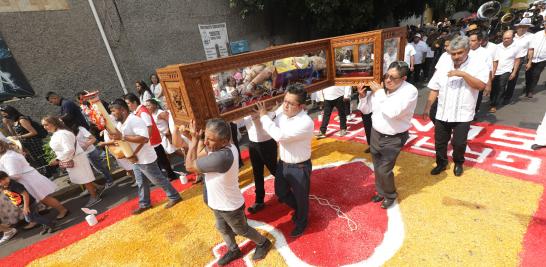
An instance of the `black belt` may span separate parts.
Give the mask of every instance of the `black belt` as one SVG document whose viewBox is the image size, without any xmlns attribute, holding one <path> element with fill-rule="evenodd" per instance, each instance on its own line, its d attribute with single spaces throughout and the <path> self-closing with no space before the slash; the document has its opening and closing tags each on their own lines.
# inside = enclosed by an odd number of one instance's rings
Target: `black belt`
<svg viewBox="0 0 546 267">
<path fill-rule="evenodd" d="M 282 165 L 288 168 L 302 168 L 306 167 L 306 165 L 310 163 L 310 159 L 307 160 L 299 163 L 288 163 L 284 162 L 281 160 L 279 160 L 279 163 L 284 164 Z"/>
<path fill-rule="evenodd" d="M 408 134 L 408 131 L 403 132 L 392 135 L 385 134 L 381 133 L 376 130 L 377 133 L 382 137 L 390 137 L 388 138 L 396 137 L 400 137 Z"/>
</svg>

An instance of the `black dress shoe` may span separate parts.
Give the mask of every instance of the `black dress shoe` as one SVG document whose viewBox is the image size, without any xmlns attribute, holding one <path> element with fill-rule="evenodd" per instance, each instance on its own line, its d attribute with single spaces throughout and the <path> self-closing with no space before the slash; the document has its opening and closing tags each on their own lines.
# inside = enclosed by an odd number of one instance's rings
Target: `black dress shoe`
<svg viewBox="0 0 546 267">
<path fill-rule="evenodd" d="M 219 259 L 217 263 L 219 266 L 223 266 L 239 258 L 243 257 L 243 255 L 239 248 L 238 247 L 235 251 L 230 250 Z"/>
<path fill-rule="evenodd" d="M 265 205 L 264 203 L 257 203 L 259 202 L 255 203 L 250 207 L 246 210 L 252 214 L 254 214 L 258 212 L 263 209 L 264 209 Z"/>
<path fill-rule="evenodd" d="M 537 144 L 533 144 L 531 147 L 531 149 L 536 150 L 538 150 L 546 147 L 546 146 L 539 145 Z"/>
<path fill-rule="evenodd" d="M 382 201 L 385 198 L 382 196 L 377 194 L 375 195 L 371 198 L 371 201 L 375 203 Z"/>
<path fill-rule="evenodd" d="M 431 170 L 430 174 L 433 175 L 437 175 L 441 173 L 442 171 L 446 170 L 447 166 L 447 164 L 445 165 L 438 165 L 434 168 Z"/>
<path fill-rule="evenodd" d="M 266 240 L 263 244 L 259 245 L 256 246 L 256 249 L 254 254 L 252 258 L 252 260 L 257 261 L 265 258 L 267 254 L 270 250 L 272 246 L 271 240 L 267 239 Z"/>
<path fill-rule="evenodd" d="M 382 203 L 381 206 L 381 208 L 386 209 L 390 207 L 394 202 L 395 199 L 393 199 L 385 198 Z"/>
<path fill-rule="evenodd" d="M 454 171 L 453 171 L 455 176 L 459 177 L 460 176 L 463 174 L 463 165 L 461 164 L 455 164 Z"/>
<path fill-rule="evenodd" d="M 302 227 L 296 226 L 292 232 L 291 232 L 290 236 L 293 237 L 297 237 L 302 235 L 305 229 L 305 227 Z"/>
<path fill-rule="evenodd" d="M 140 207 L 137 209 L 132 211 L 133 216 L 134 215 L 137 215 L 142 213 L 147 210 L 151 209 L 151 207 L 146 207 L 144 208 Z"/>
</svg>

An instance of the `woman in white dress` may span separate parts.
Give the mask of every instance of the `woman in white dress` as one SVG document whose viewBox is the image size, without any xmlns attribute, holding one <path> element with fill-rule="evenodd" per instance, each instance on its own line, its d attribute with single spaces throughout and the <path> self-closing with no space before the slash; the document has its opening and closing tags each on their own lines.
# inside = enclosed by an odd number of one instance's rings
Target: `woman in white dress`
<svg viewBox="0 0 546 267">
<path fill-rule="evenodd" d="M 167 106 L 164 92 L 163 91 L 161 84 L 160 84 L 158 76 L 156 74 L 152 74 L 150 77 L 150 83 L 151 81 L 150 89 L 156 99 L 160 101 L 160 106 L 164 109 L 168 109 Z"/>
<path fill-rule="evenodd" d="M 49 145 L 56 155 L 58 157 L 51 161 L 49 165 L 58 165 L 62 161 L 74 160 L 74 167 L 66 169 L 68 173 L 71 182 L 75 184 L 80 184 L 85 186 L 91 196 L 85 207 L 90 207 L 101 201 L 100 192 L 92 182 L 95 181 L 95 177 L 86 154 L 83 150 L 77 143 L 76 136 L 70 131 L 66 127 L 58 117 L 48 116 L 42 119 L 42 125 L 52 136 Z"/>
<path fill-rule="evenodd" d="M 58 214 L 57 219 L 63 219 L 68 213 L 68 209 L 63 206 L 56 198 L 49 196 L 56 191 L 57 185 L 41 174 L 33 167 L 28 162 L 22 154 L 15 150 L 12 145 L 3 141 L 0 141 L 0 171 L 4 171 L 13 179 L 25 186 L 31 196 L 44 204 L 57 210 L 59 214 Z"/>
</svg>

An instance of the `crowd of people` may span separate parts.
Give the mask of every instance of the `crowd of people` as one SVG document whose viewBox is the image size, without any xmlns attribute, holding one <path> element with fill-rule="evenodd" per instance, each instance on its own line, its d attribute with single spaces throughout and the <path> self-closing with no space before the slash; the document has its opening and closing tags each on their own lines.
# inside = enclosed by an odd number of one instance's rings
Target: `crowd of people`
<svg viewBox="0 0 546 267">
<path fill-rule="evenodd" d="M 5 135 L 0 135 L 0 184 L 4 193 L 0 193 L 1 225 L 4 234 L 0 243 L 6 242 L 17 232 L 16 228 L 10 227 L 24 218 L 28 224 L 23 229 L 30 229 L 42 224 L 42 234 L 57 231 L 56 222 L 64 219 L 71 212 L 52 195 L 57 190 L 57 186 L 52 180 L 59 168 L 66 171 L 71 183 L 83 186 L 89 194 L 89 200 L 83 207 L 91 207 L 102 201 L 101 195 L 114 186 L 112 172 L 104 161 L 105 152 L 104 148 L 108 147 L 120 167 L 126 170 L 128 175 L 133 179 L 132 187 L 137 187 L 140 207 L 132 213 L 138 214 L 150 208 L 150 182 L 160 186 L 167 194 L 170 201 L 164 207 L 169 208 L 182 201 L 180 194 L 174 188 L 169 181 L 185 176 L 184 172 L 178 174 L 173 171 L 169 156 L 184 156 L 189 138 L 180 135 L 168 110 L 164 109 L 164 97 L 158 77 L 154 74 L 150 78 L 153 93 L 144 81 L 136 81 L 135 86 L 135 93 L 129 93 L 110 103 L 102 102 L 108 111 L 107 118 L 101 114 L 99 109 L 89 103 L 86 99 L 87 92 L 78 92 L 75 97 L 79 104 L 54 92 L 48 92 L 45 98 L 50 104 L 61 107 L 57 116 L 47 115 L 38 122 L 9 105 L 4 105 L 0 107 Z M 133 157 L 126 158 L 122 153 L 115 153 L 120 140 L 128 142 L 133 150 Z M 51 207 L 59 212 L 54 220 L 47 220 L 40 213 L 42 206 Z M 115 121 L 116 131 L 108 131 L 106 126 L 108 119 Z M 96 173 L 100 173 L 104 178 L 104 184 L 97 183 Z M 175 134 L 179 138 L 171 138 Z"/>
<path fill-rule="evenodd" d="M 85 207 L 91 207 L 101 201 L 101 195 L 113 186 L 113 177 L 102 160 L 103 148 L 119 149 L 119 142 L 128 143 L 133 152 L 132 157 L 116 156 L 117 163 L 134 179 L 140 206 L 132 213 L 137 215 L 151 208 L 150 183 L 157 185 L 166 193 L 168 201 L 164 208 L 169 209 L 183 200 L 169 181 L 179 178 L 170 161 L 175 156 L 184 157 L 186 171 L 199 174 L 204 184 L 204 200 L 214 215 L 217 228 L 229 249 L 217 262 L 221 266 L 243 256 L 234 238 L 239 234 L 257 243 L 253 260 L 264 259 L 273 243 L 249 225 L 246 220 L 244 199 L 239 187 L 239 169 L 242 163 L 237 140 L 237 128 L 246 127 L 249 140 L 249 154 L 255 182 L 255 202 L 246 210 L 252 214 L 265 210 L 264 168 L 274 176 L 275 194 L 279 201 L 291 208 L 294 227 L 289 236 L 295 238 L 301 236 L 309 223 L 309 200 L 311 172 L 311 144 L 313 137 L 324 138 L 333 108 L 337 109 L 340 122 L 339 137 L 347 134 L 347 121 L 352 113 L 350 102 L 354 88 L 358 97 L 357 111 L 361 114 L 368 147 L 364 153 L 371 153 L 374 168 L 376 194 L 370 199 L 386 210 L 396 202 L 397 194 L 393 170 L 401 150 L 409 137 L 410 122 L 415 112 L 419 92 L 416 86 L 424 82 L 430 90 L 423 114 L 425 120 L 433 120 L 435 131 L 436 166 L 430 169 L 430 175 L 438 175 L 448 168 L 448 142 L 453 146 L 453 172 L 456 177 L 463 175 L 468 132 L 484 96 L 489 96 L 489 112 L 494 113 L 503 105 L 511 103 L 520 70 L 525 65 L 525 97 L 532 98 L 540 76 L 546 64 L 546 31 L 544 27 L 535 33 L 528 32 L 533 25 L 529 17 L 523 17 L 509 29 L 502 32 L 502 40 L 497 43 L 490 42 L 490 30 L 470 22 L 456 27 L 446 20 L 426 29 L 411 27 L 402 62 L 394 60 L 386 64 L 382 83 L 359 84 L 356 88 L 333 86 L 320 91 L 324 112 L 318 133 L 314 133 L 314 124 L 307 112 L 307 95 L 303 84 L 289 84 L 281 106 L 268 110 L 261 101 L 253 114 L 234 122 L 227 122 L 219 118 L 209 119 L 204 129 L 199 129 L 194 122 L 189 127 L 176 125 L 165 103 L 165 97 L 157 75 L 150 75 L 150 87 L 142 80 L 135 82 L 135 93 L 129 93 L 109 103 L 102 103 L 110 113 L 107 118 L 85 99 L 86 91 L 75 94 L 78 104 L 53 92 L 47 92 L 46 101 L 61 108 L 58 116 L 45 116 L 39 124 L 10 105 L 1 106 L 0 111 L 9 136 L 0 139 L 0 183 L 4 193 L 21 212 L 14 212 L 13 205 L 1 214 L 14 214 L 9 218 L 2 218 L 0 229 L 4 234 L 0 243 L 8 240 L 18 231 L 11 226 L 23 216 L 28 223 L 27 229 L 42 224 L 44 234 L 56 231 L 55 221 L 64 219 L 70 212 L 52 194 L 57 188 L 49 179 L 57 167 L 66 169 L 71 182 L 85 187 L 91 196 Z M 44 218 L 38 211 L 39 203 L 57 210 L 59 214 L 54 221 Z M 539 128 L 534 149 L 546 147 L 545 129 Z M 45 161 L 44 139 L 55 155 L 49 163 Z M 104 185 L 97 185 L 94 170 L 106 178 Z M 111 118 L 115 123 L 115 130 L 106 126 Z M 10 201 L 1 195 L 0 202 Z M 546 128 L 544 120 L 541 127 Z"/>
</svg>

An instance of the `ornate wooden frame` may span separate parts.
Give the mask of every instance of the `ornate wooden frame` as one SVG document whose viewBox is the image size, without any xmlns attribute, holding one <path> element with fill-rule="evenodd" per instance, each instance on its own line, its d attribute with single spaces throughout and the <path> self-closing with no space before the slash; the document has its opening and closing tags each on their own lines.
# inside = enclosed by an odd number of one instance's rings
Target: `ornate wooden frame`
<svg viewBox="0 0 546 267">
<path fill-rule="evenodd" d="M 407 43 L 407 28 L 405 27 L 393 27 L 395 28 L 390 28 L 381 30 L 381 38 L 382 46 L 383 48 L 384 41 L 388 39 L 395 38 L 400 38 L 398 54 L 398 60 L 404 60 L 405 48 L 405 47 Z M 383 65 L 383 57 L 381 56 L 381 65 Z M 381 51 L 381 55 L 383 54 L 383 51 Z"/>
<path fill-rule="evenodd" d="M 305 90 L 309 93 L 337 84 L 342 85 L 355 85 L 362 81 L 367 82 L 372 80 L 381 81 L 382 72 L 382 60 L 383 42 L 384 38 L 402 37 L 400 43 L 399 59 L 403 57 L 406 28 L 401 27 L 362 33 L 279 46 L 263 50 L 218 59 L 187 64 L 176 64 L 157 69 L 157 73 L 166 97 L 166 102 L 177 125 L 187 124 L 194 119 L 201 128 L 208 118 L 221 117 L 229 121 L 241 118 L 251 113 L 255 106 L 254 104 L 223 113 L 219 111 L 212 87 L 210 76 L 223 71 L 255 65 L 289 57 L 298 57 L 305 54 L 323 50 L 326 54 L 327 64 L 325 72 L 326 79 L 307 86 Z M 357 49 L 356 53 L 358 57 L 358 45 L 372 42 L 374 45 L 374 56 L 373 77 L 335 78 L 334 48 L 343 46 L 352 45 Z M 265 100 L 266 105 L 271 105 L 283 98 L 284 93 Z"/>
<path fill-rule="evenodd" d="M 362 82 L 366 84 L 374 80 L 379 82 L 381 79 L 381 66 L 376 58 L 380 55 L 382 55 L 382 49 L 381 30 L 349 35 L 333 38 L 331 40 L 331 52 L 332 56 L 331 60 L 335 72 L 335 49 L 340 47 L 353 46 L 353 61 L 357 63 L 359 56 L 359 45 L 364 44 L 374 44 L 374 56 L 373 77 L 334 77 L 336 85 L 342 85 L 355 86 Z"/>
</svg>

